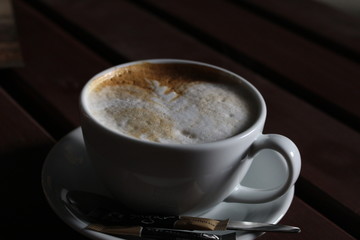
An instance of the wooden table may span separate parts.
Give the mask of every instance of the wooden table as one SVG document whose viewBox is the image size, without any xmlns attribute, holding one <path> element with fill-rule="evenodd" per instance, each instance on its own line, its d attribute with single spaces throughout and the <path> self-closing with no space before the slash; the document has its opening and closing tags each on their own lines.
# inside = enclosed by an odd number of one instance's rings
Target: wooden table
<svg viewBox="0 0 360 240">
<path fill-rule="evenodd" d="M 78 99 L 80 90 L 87 80 L 96 73 L 110 66 L 133 60 L 156 58 L 177 58 L 203 61 L 223 67 L 242 75 L 262 92 L 268 107 L 268 118 L 264 133 L 281 133 L 294 140 L 302 153 L 302 173 L 297 183 L 295 197 L 289 210 L 281 222 L 301 227 L 302 234 L 283 234 L 267 233 L 258 239 L 360 239 L 360 93 L 360 21 L 319 3 L 308 0 L 283 1 L 277 0 L 244 0 L 240 1 L 202 0 L 163 1 L 155 0 L 110 1 L 80 0 L 14 0 L 14 10 L 25 67 L 1 69 L 0 74 L 0 113 L 1 202 L 0 223 L 1 235 L 11 239 L 86 239 L 60 220 L 51 209 L 45 199 L 41 186 L 41 167 L 49 151 L 60 138 L 79 125 Z"/>
</svg>

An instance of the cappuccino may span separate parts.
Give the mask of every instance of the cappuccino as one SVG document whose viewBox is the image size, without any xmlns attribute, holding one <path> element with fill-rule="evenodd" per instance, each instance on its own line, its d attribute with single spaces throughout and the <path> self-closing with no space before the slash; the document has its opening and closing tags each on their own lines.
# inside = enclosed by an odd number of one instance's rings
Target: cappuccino
<svg viewBox="0 0 360 240">
<path fill-rule="evenodd" d="M 252 97 L 242 85 L 232 76 L 208 67 L 181 63 L 144 63 L 121 67 L 100 76 L 91 83 L 87 99 L 87 104 L 91 115 L 104 126 L 128 136 L 143 140 L 165 143 L 175 143 L 184 144 L 213 142 L 231 137 L 247 129 L 253 122 L 256 111 L 251 105 Z"/>
</svg>

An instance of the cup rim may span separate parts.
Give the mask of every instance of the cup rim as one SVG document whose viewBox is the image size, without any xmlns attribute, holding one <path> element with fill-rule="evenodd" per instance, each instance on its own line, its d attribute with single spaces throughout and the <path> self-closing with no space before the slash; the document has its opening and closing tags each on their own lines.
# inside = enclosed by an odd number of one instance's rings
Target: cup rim
<svg viewBox="0 0 360 240">
<path fill-rule="evenodd" d="M 128 141 L 137 142 L 137 143 L 159 147 L 178 148 L 212 148 L 215 146 L 221 146 L 236 142 L 240 139 L 250 135 L 260 127 L 265 121 L 267 110 L 264 98 L 258 90 L 249 82 L 244 78 L 239 75 L 224 68 L 198 61 L 181 59 L 165 58 L 161 58 L 157 59 L 149 59 L 132 61 L 110 67 L 98 73 L 92 77 L 88 81 L 83 87 L 80 94 L 80 108 L 82 112 L 98 126 L 105 131 L 114 135 L 127 139 Z M 103 125 L 97 119 L 92 116 L 86 103 L 86 99 L 87 91 L 92 82 L 101 76 L 113 71 L 119 68 L 142 63 L 144 62 L 153 63 L 177 63 L 192 64 L 209 67 L 233 76 L 240 80 L 256 97 L 259 104 L 259 111 L 258 115 L 253 123 L 243 131 L 233 136 L 223 139 L 211 142 L 199 143 L 161 143 L 140 139 L 126 135 Z"/>
</svg>

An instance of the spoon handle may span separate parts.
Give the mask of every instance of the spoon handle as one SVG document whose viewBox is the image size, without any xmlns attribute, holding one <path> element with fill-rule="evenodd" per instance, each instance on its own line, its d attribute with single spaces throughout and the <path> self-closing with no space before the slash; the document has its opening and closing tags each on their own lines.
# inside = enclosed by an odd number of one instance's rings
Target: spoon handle
<svg viewBox="0 0 360 240">
<path fill-rule="evenodd" d="M 250 231 L 271 232 L 288 232 L 297 233 L 301 231 L 300 228 L 292 226 L 276 224 L 260 223 L 255 222 L 237 221 L 230 221 L 227 226 L 228 231 L 229 230 L 239 230 Z"/>
</svg>

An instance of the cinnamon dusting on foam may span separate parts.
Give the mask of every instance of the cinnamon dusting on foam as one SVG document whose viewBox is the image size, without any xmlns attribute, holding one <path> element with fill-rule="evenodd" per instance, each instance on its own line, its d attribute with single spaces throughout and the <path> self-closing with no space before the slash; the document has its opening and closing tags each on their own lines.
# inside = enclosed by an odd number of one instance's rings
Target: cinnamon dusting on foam
<svg viewBox="0 0 360 240">
<path fill-rule="evenodd" d="M 250 124 L 252 115 L 248 101 L 241 91 L 241 84 L 235 83 L 230 76 L 226 76 L 221 72 L 208 67 L 188 64 L 156 64 L 143 62 L 139 64 L 119 68 L 96 79 L 92 84 L 88 100 L 92 115 L 103 124 L 126 135 L 141 139 L 157 142 L 180 143 L 199 143 L 216 141 L 230 137 L 244 130 Z"/>
</svg>

